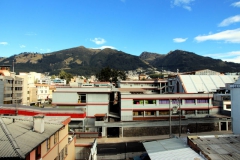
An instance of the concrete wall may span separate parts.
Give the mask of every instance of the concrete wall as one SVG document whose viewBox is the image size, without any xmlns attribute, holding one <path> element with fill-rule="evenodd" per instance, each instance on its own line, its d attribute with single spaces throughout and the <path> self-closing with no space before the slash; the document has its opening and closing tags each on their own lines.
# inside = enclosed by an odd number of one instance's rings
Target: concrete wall
<svg viewBox="0 0 240 160">
<path fill-rule="evenodd" d="M 163 126 L 159 127 L 124 127 L 123 130 L 123 137 L 132 137 L 143 136 L 147 136 L 164 135 L 169 134 L 170 128 L 169 130 L 169 126 Z M 187 129 L 190 129 L 190 132 L 193 133 L 203 132 L 214 131 L 219 131 L 219 124 L 217 123 L 199 123 L 195 124 L 190 124 L 186 126 L 181 126 L 182 129 L 181 133 L 187 134 Z M 172 126 L 172 134 L 179 134 L 179 126 Z M 122 136 L 121 133 L 121 127 L 120 130 L 120 136 Z"/>
</svg>

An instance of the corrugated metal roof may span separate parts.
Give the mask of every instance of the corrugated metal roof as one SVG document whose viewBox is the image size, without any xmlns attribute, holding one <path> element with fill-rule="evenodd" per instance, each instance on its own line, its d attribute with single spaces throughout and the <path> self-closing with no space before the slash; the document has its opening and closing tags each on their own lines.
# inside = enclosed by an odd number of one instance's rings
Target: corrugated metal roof
<svg viewBox="0 0 240 160">
<path fill-rule="evenodd" d="M 50 123 L 49 118 L 45 117 L 46 120 L 44 124 L 44 132 L 42 133 L 38 133 L 33 131 L 33 125 L 32 116 L 31 118 L 27 117 L 22 118 L 16 117 L 15 121 L 13 123 L 13 117 L 3 117 L 5 118 L 0 118 L 2 123 L 0 129 L 0 157 L 21 157 L 21 155 L 25 156 L 35 148 L 55 133 L 64 126 L 63 124 L 59 123 L 61 121 Z M 13 138 L 11 138 L 7 135 L 6 131 L 10 133 L 8 134 Z M 12 143 L 14 143 L 17 145 L 12 145 Z M 2 126 L 3 124 L 5 128 Z"/>
<path fill-rule="evenodd" d="M 176 138 L 171 138 L 173 139 L 160 140 L 156 141 L 148 142 L 143 143 L 144 146 L 151 160 L 164 160 L 169 159 L 174 160 L 172 159 L 181 160 L 191 160 L 195 159 L 199 160 L 203 160 L 203 158 L 190 148 L 180 139 Z"/>
<path fill-rule="evenodd" d="M 181 80 L 185 88 L 185 92 L 187 93 L 191 93 L 206 92 L 206 93 L 215 91 L 215 90 L 220 88 L 221 87 L 225 87 L 225 84 L 229 83 L 233 83 L 237 80 L 239 76 L 237 75 L 179 75 L 179 77 Z"/>
</svg>

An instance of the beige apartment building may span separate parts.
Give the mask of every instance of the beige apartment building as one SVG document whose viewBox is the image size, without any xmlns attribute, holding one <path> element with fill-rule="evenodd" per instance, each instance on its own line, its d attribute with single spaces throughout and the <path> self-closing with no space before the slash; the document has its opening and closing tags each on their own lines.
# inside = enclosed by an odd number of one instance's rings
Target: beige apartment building
<svg viewBox="0 0 240 160">
<path fill-rule="evenodd" d="M 70 117 L 56 117 L 58 116 L 50 117 L 45 117 L 42 115 L 37 115 L 33 117 L 27 116 L 10 116 L 0 117 L 0 137 L 2 137 L 0 140 L 0 155 L 3 159 L 38 160 L 75 160 L 75 137 L 68 135 L 68 124 L 70 121 Z"/>
<path fill-rule="evenodd" d="M 0 81 L 4 82 L 0 84 L 4 86 L 0 87 L 1 88 L 3 88 L 0 90 L 0 94 L 3 95 L 3 98 L 1 103 L 6 104 L 20 104 L 22 103 L 23 93 L 23 80 L 21 77 L 17 77 L 14 72 L 10 72 L 10 66 L 0 66 Z"/>
</svg>

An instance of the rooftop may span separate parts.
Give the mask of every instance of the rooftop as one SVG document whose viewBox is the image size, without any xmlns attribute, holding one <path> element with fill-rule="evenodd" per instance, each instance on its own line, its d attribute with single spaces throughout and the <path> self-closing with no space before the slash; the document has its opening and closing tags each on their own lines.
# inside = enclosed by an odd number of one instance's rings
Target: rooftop
<svg viewBox="0 0 240 160">
<path fill-rule="evenodd" d="M 63 123 L 70 117 L 44 117 L 44 132 L 42 133 L 34 132 L 33 129 L 33 117 L 27 116 L 6 116 L 4 117 L 0 117 L 0 157 L 7 158 L 16 158 L 25 159 L 26 156 L 35 148 L 50 137 L 50 136 L 54 134 L 64 126 Z"/>
<path fill-rule="evenodd" d="M 188 141 L 191 147 L 197 152 L 201 153 L 207 159 L 229 159 L 227 160 L 234 159 L 240 159 L 240 135 L 211 135 L 207 136 L 188 136 Z"/>
</svg>

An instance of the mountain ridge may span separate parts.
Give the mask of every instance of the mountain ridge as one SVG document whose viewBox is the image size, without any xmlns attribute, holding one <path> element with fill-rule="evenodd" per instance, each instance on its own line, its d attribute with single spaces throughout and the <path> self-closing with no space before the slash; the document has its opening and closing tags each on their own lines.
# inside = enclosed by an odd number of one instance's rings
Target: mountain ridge
<svg viewBox="0 0 240 160">
<path fill-rule="evenodd" d="M 208 69 L 214 70 L 220 72 L 239 72 L 240 64 L 231 62 L 225 62 L 221 60 L 208 57 L 201 56 L 189 51 L 177 50 L 171 51 L 166 54 L 161 54 L 150 52 L 144 51 L 138 56 L 133 55 L 120 51 L 113 49 L 108 48 L 102 49 L 94 49 L 86 48 L 82 46 L 66 49 L 42 54 L 38 53 L 24 52 L 17 55 L 14 55 L 7 58 L 2 56 L 0 59 L 0 65 L 12 65 L 14 61 L 14 67 L 16 72 L 28 72 L 33 71 L 42 73 L 46 72 L 50 72 L 50 74 L 58 74 L 62 68 L 73 75 L 92 75 L 98 73 L 101 69 L 105 67 L 109 67 L 114 69 L 127 71 L 128 70 L 135 70 L 139 68 L 145 69 L 154 68 L 158 70 L 162 70 L 177 71 L 177 69 L 181 72 L 193 71 L 197 70 Z"/>
</svg>

